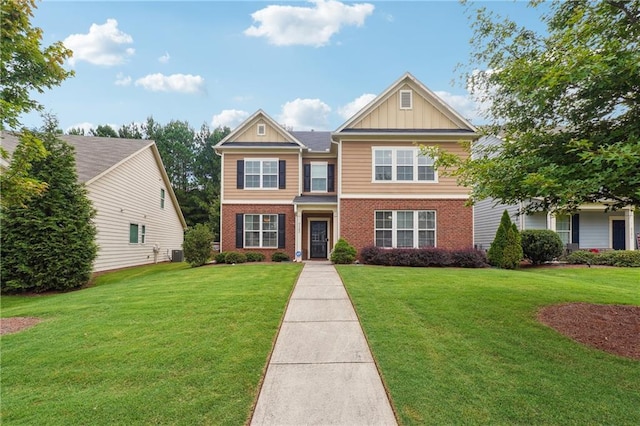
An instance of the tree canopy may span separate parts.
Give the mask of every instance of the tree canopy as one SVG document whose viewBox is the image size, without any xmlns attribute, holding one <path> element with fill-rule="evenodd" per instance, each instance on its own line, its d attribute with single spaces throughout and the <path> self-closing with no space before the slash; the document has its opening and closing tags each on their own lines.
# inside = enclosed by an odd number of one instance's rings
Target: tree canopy
<svg viewBox="0 0 640 426">
<path fill-rule="evenodd" d="M 475 148 L 473 157 L 463 161 L 437 149 L 429 153 L 439 157 L 436 164 L 458 178 L 459 183 L 472 187 L 472 200 L 494 198 L 507 205 L 526 200 L 525 212 L 544 210 L 572 211 L 585 202 L 605 202 L 612 210 L 629 205 L 640 206 L 640 68 L 640 1 L 599 1 L 580 0 L 568 2 L 559 1 L 549 4 L 533 0 L 529 6 L 536 8 L 544 4 L 548 11 L 540 15 L 547 32 L 540 34 L 482 8 L 471 8 L 473 34 L 471 59 L 463 76 L 474 97 L 486 106 L 487 133 L 501 136 L 502 143 L 491 147 Z"/>
</svg>

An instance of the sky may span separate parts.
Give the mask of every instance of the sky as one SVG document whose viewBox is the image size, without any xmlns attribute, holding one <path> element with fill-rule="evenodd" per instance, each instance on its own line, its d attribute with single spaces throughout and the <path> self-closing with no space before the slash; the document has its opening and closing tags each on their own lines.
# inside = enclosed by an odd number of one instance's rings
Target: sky
<svg viewBox="0 0 640 426">
<path fill-rule="evenodd" d="M 116 129 L 125 124 L 142 123 L 149 117 L 162 124 L 175 120 L 186 121 L 196 130 L 205 124 L 211 127 L 227 126 L 232 129 L 260 109 L 291 130 L 335 130 L 356 112 L 408 72 L 474 124 L 482 124 L 481 112 L 469 95 L 456 65 L 469 63 L 472 32 L 465 7 L 456 1 L 372 1 L 344 2 L 334 0 L 292 1 L 44 1 L 36 3 L 32 25 L 42 29 L 44 47 L 60 40 L 75 53 L 63 66 L 76 74 L 57 87 L 32 96 L 45 106 L 45 111 L 56 116 L 62 129 L 79 128 L 90 129 L 107 123 Z M 532 29 L 541 28 L 538 11 L 521 1 L 475 2 Z M 22 117 L 22 125 L 38 128 L 43 122 L 39 114 L 31 113 Z"/>
</svg>

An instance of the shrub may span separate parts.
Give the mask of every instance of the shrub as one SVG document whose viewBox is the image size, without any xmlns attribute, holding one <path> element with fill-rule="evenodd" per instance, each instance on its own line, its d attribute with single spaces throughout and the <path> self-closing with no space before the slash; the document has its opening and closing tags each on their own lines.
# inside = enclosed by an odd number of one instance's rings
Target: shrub
<svg viewBox="0 0 640 426">
<path fill-rule="evenodd" d="M 498 230 L 488 252 L 488 260 L 491 265 L 501 268 L 509 269 L 513 269 L 517 268 L 523 255 L 519 232 L 516 226 L 512 223 L 507 210 L 504 210 Z"/>
<path fill-rule="evenodd" d="M 388 266 L 434 267 L 443 267 L 452 266 L 468 268 L 485 267 L 487 266 L 486 256 L 483 252 L 471 249 L 452 251 L 436 248 L 406 249 L 388 249 L 371 246 L 361 249 L 360 256 L 364 264 Z"/>
<path fill-rule="evenodd" d="M 245 252 L 247 262 L 261 262 L 265 260 L 265 256 L 263 253 L 257 252 L 247 252 L 246 254 Z"/>
<path fill-rule="evenodd" d="M 272 261 L 275 262 L 279 262 L 290 261 L 290 256 L 287 254 L 286 253 L 277 251 L 278 252 L 274 252 L 271 258 Z"/>
<path fill-rule="evenodd" d="M 335 264 L 349 264 L 353 263 L 356 257 L 357 250 L 344 239 L 340 238 L 336 244 L 332 253 L 331 252 L 330 260 Z"/>
<path fill-rule="evenodd" d="M 487 254 L 489 263 L 493 266 L 501 267 L 503 260 L 503 253 L 506 242 L 507 231 L 511 226 L 511 221 L 507 210 L 504 210 L 500 223 L 493 241 L 491 244 Z"/>
<path fill-rule="evenodd" d="M 226 255 L 229 253 L 225 251 L 222 252 L 218 253 L 214 256 L 214 259 L 217 264 L 221 264 L 225 263 Z"/>
<path fill-rule="evenodd" d="M 201 266 L 208 262 L 211 256 L 211 245 L 213 238 L 209 227 L 203 224 L 196 224 L 195 226 L 189 229 L 185 235 L 183 246 L 185 260 L 193 267 Z"/>
<path fill-rule="evenodd" d="M 640 267 L 640 251 L 620 250 L 616 250 L 614 251 L 608 251 L 596 255 L 597 264 L 620 267 Z"/>
<path fill-rule="evenodd" d="M 247 256 L 243 253 L 231 251 L 226 254 L 225 259 L 225 263 L 230 264 L 238 264 L 247 262 Z"/>
<path fill-rule="evenodd" d="M 563 254 L 564 246 L 558 234 L 551 230 L 525 230 L 520 233 L 524 258 L 529 260 L 534 264 L 539 264 L 556 259 Z"/>
<path fill-rule="evenodd" d="M 566 257 L 566 261 L 571 264 L 595 264 L 595 260 L 598 254 L 593 252 L 587 251 L 579 250 L 571 253 Z"/>
</svg>

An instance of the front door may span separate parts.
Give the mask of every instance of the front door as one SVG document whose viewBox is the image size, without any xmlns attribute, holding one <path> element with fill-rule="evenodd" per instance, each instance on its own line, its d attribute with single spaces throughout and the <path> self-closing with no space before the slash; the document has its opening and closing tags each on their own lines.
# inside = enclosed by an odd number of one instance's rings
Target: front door
<svg viewBox="0 0 640 426">
<path fill-rule="evenodd" d="M 325 221 L 310 221 L 310 236 L 311 240 L 310 245 L 310 258 L 318 258 L 327 259 L 328 227 L 328 223 Z"/>
<path fill-rule="evenodd" d="M 612 248 L 615 250 L 626 250 L 625 237 L 625 228 L 626 224 L 624 220 L 612 220 Z"/>
</svg>

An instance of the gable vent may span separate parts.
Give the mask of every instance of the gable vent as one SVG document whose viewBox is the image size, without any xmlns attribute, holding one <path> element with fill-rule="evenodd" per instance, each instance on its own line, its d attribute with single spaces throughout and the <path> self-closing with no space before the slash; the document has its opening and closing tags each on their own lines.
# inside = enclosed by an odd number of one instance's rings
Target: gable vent
<svg viewBox="0 0 640 426">
<path fill-rule="evenodd" d="M 400 109 L 412 109 L 412 91 L 410 90 L 400 90 L 399 95 L 400 93 Z"/>
<path fill-rule="evenodd" d="M 262 123 L 261 123 L 257 125 L 257 135 L 260 136 L 265 136 L 266 134 L 266 125 Z"/>
</svg>

